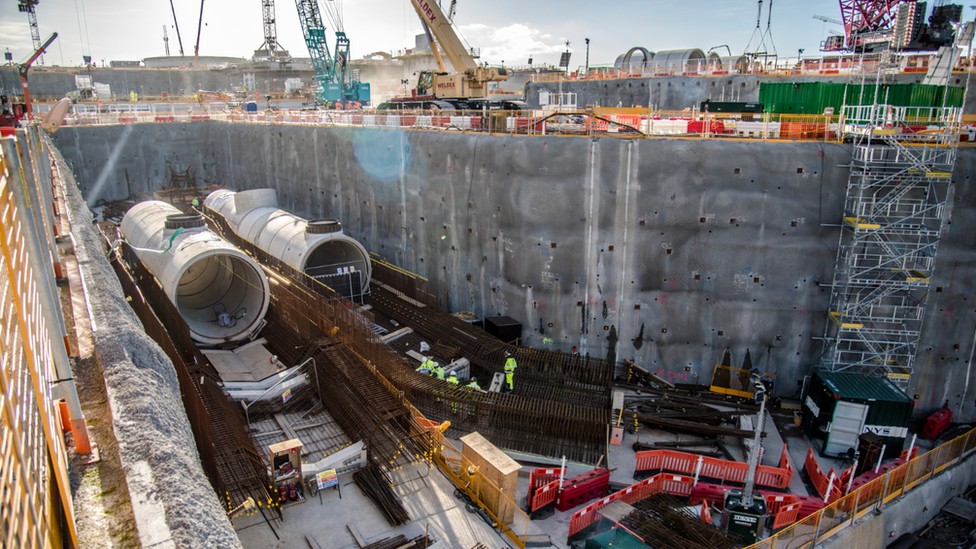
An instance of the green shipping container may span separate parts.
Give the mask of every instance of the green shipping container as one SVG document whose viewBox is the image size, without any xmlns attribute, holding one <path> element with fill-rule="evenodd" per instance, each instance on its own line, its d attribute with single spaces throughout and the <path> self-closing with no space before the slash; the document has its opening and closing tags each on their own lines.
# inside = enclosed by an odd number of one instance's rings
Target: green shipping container
<svg viewBox="0 0 976 549">
<path fill-rule="evenodd" d="M 761 82 L 760 87 L 759 102 L 764 104 L 766 112 L 777 114 L 795 114 L 822 115 L 827 108 L 833 108 L 835 114 L 840 114 L 841 107 L 845 105 L 871 104 L 875 103 L 875 91 L 878 90 L 878 102 L 896 106 L 913 107 L 941 107 L 945 96 L 945 107 L 961 107 L 965 88 L 954 86 L 948 87 L 918 84 L 883 84 L 879 88 L 872 84 L 866 85 L 818 82 Z"/>
<path fill-rule="evenodd" d="M 915 403 L 887 378 L 848 373 L 826 372 L 816 372 L 811 379 L 804 402 L 801 426 L 811 440 L 820 441 L 820 455 L 836 457 L 844 455 L 851 449 L 856 449 L 859 435 L 866 432 L 871 432 L 881 437 L 886 447 L 885 459 L 897 457 L 902 450 Z"/>
</svg>

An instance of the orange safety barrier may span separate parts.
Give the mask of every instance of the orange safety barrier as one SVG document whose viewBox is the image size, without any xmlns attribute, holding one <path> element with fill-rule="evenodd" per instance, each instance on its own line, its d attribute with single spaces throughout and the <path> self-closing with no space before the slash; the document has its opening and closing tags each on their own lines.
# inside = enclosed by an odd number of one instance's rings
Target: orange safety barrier
<svg viewBox="0 0 976 549">
<path fill-rule="evenodd" d="M 559 491 L 558 485 L 559 481 L 557 479 L 532 491 L 532 497 L 529 511 L 532 513 L 537 511 L 548 505 L 554 503 Z"/>
<path fill-rule="evenodd" d="M 669 450 L 650 450 L 637 453 L 635 476 L 640 472 L 653 470 L 670 471 L 691 475 L 695 474 L 699 458 L 702 463 L 699 473 L 700 477 L 719 479 L 729 482 L 744 483 L 748 472 L 748 464 L 739 462 L 729 461 L 687 453 Z M 761 465 L 757 467 L 755 481 L 757 485 L 777 489 L 786 489 L 794 472 L 788 458 L 785 443 L 780 461 L 781 466 L 785 463 L 788 467 L 774 467 Z"/>
<path fill-rule="evenodd" d="M 798 502 L 798 497 L 792 494 L 768 495 L 764 494 L 768 514 L 773 515 L 781 511 L 784 507 Z"/>
<path fill-rule="evenodd" d="M 781 510 L 773 515 L 773 522 L 772 529 L 775 530 L 785 527 L 797 522 L 802 504 L 799 502 L 794 502 L 781 508 Z"/>
<path fill-rule="evenodd" d="M 805 469 L 809 478 L 814 485 L 819 495 L 828 503 L 841 497 L 842 493 L 840 480 L 833 468 L 829 473 L 825 475 L 816 459 L 813 449 L 811 447 L 808 451 L 805 462 Z M 826 492 L 830 490 L 829 494 Z"/>
<path fill-rule="evenodd" d="M 572 515 L 568 535 L 571 537 L 599 520 L 598 511 L 613 501 L 621 500 L 629 504 L 633 504 L 657 493 L 666 492 L 674 495 L 687 496 L 691 494 L 694 479 L 688 476 L 668 474 L 659 474 L 643 480 L 593 503 L 581 509 Z"/>
<path fill-rule="evenodd" d="M 558 481 L 559 477 L 565 474 L 565 469 L 561 468 L 537 468 L 530 472 L 530 491 L 550 483 L 553 481 Z"/>
<path fill-rule="evenodd" d="M 711 524 L 712 516 L 708 505 L 704 503 L 701 505 L 700 519 L 707 524 Z"/>
</svg>

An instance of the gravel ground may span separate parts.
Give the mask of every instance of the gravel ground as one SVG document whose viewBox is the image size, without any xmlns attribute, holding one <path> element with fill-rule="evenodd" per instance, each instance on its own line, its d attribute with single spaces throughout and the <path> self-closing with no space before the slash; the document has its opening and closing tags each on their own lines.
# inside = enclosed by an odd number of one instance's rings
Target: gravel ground
<svg viewBox="0 0 976 549">
<path fill-rule="evenodd" d="M 144 333 L 142 326 L 126 302 L 117 279 L 105 257 L 89 211 L 70 170 L 47 137 L 63 182 L 77 259 L 85 280 L 94 328 L 95 356 L 81 359 L 74 366 L 86 417 L 102 453 L 102 463 L 96 466 L 81 466 L 76 458 L 72 463 L 72 488 L 77 495 L 74 504 L 79 532 L 84 532 L 85 540 L 79 540 L 82 547 L 122 547 L 239 548 L 241 544 L 203 470 L 182 402 L 175 370 L 161 349 Z"/>
</svg>

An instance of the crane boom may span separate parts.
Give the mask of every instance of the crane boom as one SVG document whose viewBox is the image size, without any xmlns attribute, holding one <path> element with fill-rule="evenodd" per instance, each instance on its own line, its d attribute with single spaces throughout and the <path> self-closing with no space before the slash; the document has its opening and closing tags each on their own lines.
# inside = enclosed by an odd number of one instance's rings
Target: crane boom
<svg viewBox="0 0 976 549">
<path fill-rule="evenodd" d="M 462 44 L 451 23 L 434 0 L 411 0 L 412 5 L 425 26 L 432 34 L 437 43 L 431 45 L 436 57 L 438 43 L 454 69 L 455 74 L 448 74 L 444 72 L 420 71 L 415 95 L 424 95 L 431 94 L 439 98 L 474 98 L 487 96 L 487 82 L 507 80 L 508 74 L 505 68 L 484 67 L 480 66 Z"/>
<path fill-rule="evenodd" d="M 304 38 L 309 51 L 316 77 L 317 85 L 316 98 L 319 103 L 338 101 L 346 102 L 357 101 L 366 105 L 370 99 L 370 88 L 368 83 L 362 83 L 351 78 L 347 80 L 347 70 L 349 58 L 349 40 L 343 31 L 336 29 L 335 57 L 329 50 L 325 34 L 325 27 L 317 0 L 296 0 L 296 6 L 301 24 Z"/>
<path fill-rule="evenodd" d="M 456 72 L 461 72 L 479 67 L 474 59 L 467 51 L 454 31 L 449 20 L 434 0 L 410 0 L 413 6 L 421 19 L 431 31 Z"/>
</svg>

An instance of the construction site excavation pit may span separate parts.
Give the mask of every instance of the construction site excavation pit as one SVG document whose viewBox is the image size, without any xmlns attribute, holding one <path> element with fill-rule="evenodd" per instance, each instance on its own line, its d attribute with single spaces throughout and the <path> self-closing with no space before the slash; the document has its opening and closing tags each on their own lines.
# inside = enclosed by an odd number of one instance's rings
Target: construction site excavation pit
<svg viewBox="0 0 976 549">
<path fill-rule="evenodd" d="M 140 259 L 157 279 L 188 325 L 194 339 L 207 346 L 243 340 L 261 328 L 268 307 L 270 296 L 267 278 L 259 265 L 242 252 L 205 228 L 203 217 L 198 214 L 184 214 L 171 205 L 156 201 L 146 201 L 133 206 L 123 219 L 120 229 Z"/>
</svg>

